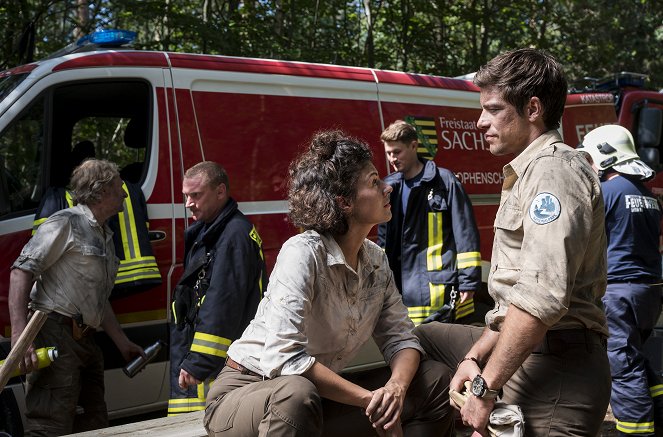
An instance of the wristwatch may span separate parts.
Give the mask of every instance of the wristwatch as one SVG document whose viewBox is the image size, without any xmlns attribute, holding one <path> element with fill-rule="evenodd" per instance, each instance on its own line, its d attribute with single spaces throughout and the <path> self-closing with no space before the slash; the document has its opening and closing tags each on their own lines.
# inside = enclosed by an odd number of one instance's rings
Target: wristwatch
<svg viewBox="0 0 663 437">
<path fill-rule="evenodd" d="M 494 399 L 499 395 L 499 390 L 495 390 L 488 388 L 487 384 L 484 378 L 479 373 L 472 381 L 471 388 L 471 392 L 474 396 L 486 399 Z"/>
</svg>

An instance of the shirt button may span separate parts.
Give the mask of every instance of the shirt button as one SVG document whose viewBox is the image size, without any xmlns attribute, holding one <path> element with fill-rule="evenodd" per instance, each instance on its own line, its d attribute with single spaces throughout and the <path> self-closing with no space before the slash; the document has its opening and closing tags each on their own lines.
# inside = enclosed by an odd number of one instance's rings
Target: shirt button
<svg viewBox="0 0 663 437">
<path fill-rule="evenodd" d="M 337 356 L 336 359 L 340 361 L 341 359 L 342 361 L 342 357 L 341 356 Z"/>
</svg>

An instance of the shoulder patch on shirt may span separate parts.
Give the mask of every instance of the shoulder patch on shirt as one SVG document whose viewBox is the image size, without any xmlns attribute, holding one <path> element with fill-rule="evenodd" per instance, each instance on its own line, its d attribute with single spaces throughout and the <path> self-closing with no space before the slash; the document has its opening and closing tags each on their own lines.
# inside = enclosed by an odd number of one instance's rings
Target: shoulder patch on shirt
<svg viewBox="0 0 663 437">
<path fill-rule="evenodd" d="M 529 208 L 529 216 L 534 223 L 541 225 L 549 223 L 553 221 L 559 217 L 561 212 L 561 206 L 559 200 L 553 194 L 546 192 L 541 192 L 536 195 Z"/>
</svg>

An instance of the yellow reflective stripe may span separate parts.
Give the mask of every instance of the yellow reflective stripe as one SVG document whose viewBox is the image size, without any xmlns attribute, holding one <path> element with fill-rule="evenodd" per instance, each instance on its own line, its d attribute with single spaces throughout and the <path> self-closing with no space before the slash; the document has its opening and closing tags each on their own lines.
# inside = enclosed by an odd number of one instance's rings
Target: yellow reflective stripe
<svg viewBox="0 0 663 437">
<path fill-rule="evenodd" d="M 650 395 L 652 398 L 663 395 L 663 384 L 658 385 L 652 386 L 648 389 L 650 390 Z"/>
<path fill-rule="evenodd" d="M 190 349 L 191 351 L 225 358 L 227 355 L 227 350 L 231 343 L 231 340 L 218 336 L 200 332 L 196 332 Z"/>
<path fill-rule="evenodd" d="M 73 207 L 74 205 L 73 199 L 71 194 L 68 190 L 66 191 L 65 192 L 65 199 L 69 207 Z"/>
<path fill-rule="evenodd" d="M 456 307 L 456 311 L 455 318 L 458 319 L 462 318 L 474 313 L 474 303 L 473 298 L 471 298 L 462 303 L 459 303 Z"/>
<path fill-rule="evenodd" d="M 203 341 L 208 341 L 208 342 L 220 344 L 228 346 L 231 344 L 231 340 L 220 336 L 199 332 L 194 333 L 194 340 L 199 339 Z"/>
<path fill-rule="evenodd" d="M 170 408 L 171 404 L 173 406 L 185 405 L 194 404 L 201 402 L 204 402 L 204 400 L 199 398 L 179 398 L 175 399 L 169 399 L 168 403 Z M 198 386 L 202 385 L 203 384 L 198 384 Z"/>
<path fill-rule="evenodd" d="M 420 325 L 431 313 L 430 307 L 408 307 L 408 315 L 409 317 L 415 325 Z"/>
<path fill-rule="evenodd" d="M 196 411 L 200 411 L 205 409 L 205 399 L 195 398 L 188 399 L 170 399 L 168 405 L 168 416 L 171 416 L 183 413 L 187 413 Z"/>
<path fill-rule="evenodd" d="M 264 257 L 262 247 L 262 240 L 257 231 L 254 225 L 253 227 L 249 234 L 250 238 L 254 240 L 257 244 L 259 248 L 259 253 L 262 260 L 264 261 Z M 259 286 L 260 296 L 262 300 L 263 294 L 264 289 L 263 291 L 262 271 L 259 277 Z"/>
<path fill-rule="evenodd" d="M 428 236 L 427 259 L 427 270 L 430 271 L 442 270 L 442 255 L 443 243 L 442 220 L 442 213 L 428 212 Z"/>
<path fill-rule="evenodd" d="M 627 434 L 646 433 L 653 433 L 655 430 L 654 426 L 654 422 L 644 422 L 640 423 L 630 422 L 625 422 L 616 420 L 616 428 L 617 430 Z"/>
<path fill-rule="evenodd" d="M 254 240 L 257 244 L 258 246 L 262 247 L 262 241 L 254 225 L 252 229 L 249 233 L 250 238 Z"/>
<path fill-rule="evenodd" d="M 171 398 L 168 402 L 168 416 L 184 413 L 203 410 L 205 408 L 206 398 L 210 385 L 214 378 L 212 378 L 197 384 L 197 397 L 193 398 Z"/>
<path fill-rule="evenodd" d="M 429 283 L 430 299 L 430 303 L 431 303 L 429 308 L 438 309 L 442 306 L 444 302 L 445 288 L 445 284 L 437 284 Z"/>
<path fill-rule="evenodd" d="M 33 225 L 32 234 L 33 236 L 35 234 L 38 227 L 47 220 L 48 217 L 44 217 L 44 218 L 37 219 L 33 221 Z"/>
<path fill-rule="evenodd" d="M 33 227 L 31 235 L 35 234 L 38 227 L 44 222 L 48 219 L 48 217 L 44 217 L 39 219 L 34 220 L 33 225 Z M 73 207 L 73 200 L 70 192 L 69 191 L 65 191 L 65 199 L 67 203 L 68 207 Z"/>
<path fill-rule="evenodd" d="M 143 266 L 156 265 L 156 260 L 154 256 L 141 256 L 130 259 L 121 260 L 120 263 L 121 266 L 124 267 L 136 265 L 137 266 Z"/>
<path fill-rule="evenodd" d="M 430 298 L 431 306 L 420 306 L 408 307 L 408 315 L 415 325 L 419 325 L 429 316 L 442 307 L 444 300 L 445 288 L 444 284 L 435 284 L 429 283 Z"/>
<path fill-rule="evenodd" d="M 173 300 L 171 304 L 171 309 L 174 319 L 174 323 L 177 324 L 177 314 L 175 310 L 175 300 Z"/>
<path fill-rule="evenodd" d="M 156 259 L 152 256 L 147 256 L 145 257 L 141 257 L 134 260 L 121 260 L 116 279 L 116 284 L 144 278 L 155 278 L 159 279 L 161 276 L 156 263 Z"/>
<path fill-rule="evenodd" d="M 118 270 L 118 275 L 130 275 L 134 273 L 135 272 L 157 272 L 158 274 L 158 268 L 156 268 L 156 266 L 149 265 L 145 265 L 147 266 L 143 266 L 140 268 L 127 268 L 126 266 L 123 268 Z"/>
<path fill-rule="evenodd" d="M 157 279 L 162 278 L 158 270 L 152 269 L 142 269 L 138 271 L 134 271 L 127 273 L 118 273 L 117 278 L 116 276 L 115 284 L 121 284 L 142 279 Z"/>
<path fill-rule="evenodd" d="M 457 268 L 462 269 L 460 268 L 476 267 L 481 266 L 481 257 L 480 252 L 466 252 L 462 253 L 457 253 Z"/>
<path fill-rule="evenodd" d="M 123 211 L 118 214 L 120 230 L 124 254 L 124 259 L 133 259 L 139 257 L 141 253 L 139 243 L 138 235 L 135 223 L 135 219 L 132 201 L 126 183 L 123 183 L 122 187 L 126 194 L 123 204 L 124 208 Z"/>
</svg>

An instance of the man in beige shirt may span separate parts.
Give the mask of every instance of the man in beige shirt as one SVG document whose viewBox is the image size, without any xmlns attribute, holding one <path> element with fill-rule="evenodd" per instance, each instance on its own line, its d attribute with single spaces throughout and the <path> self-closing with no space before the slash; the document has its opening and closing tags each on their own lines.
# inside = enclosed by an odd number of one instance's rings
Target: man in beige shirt
<svg viewBox="0 0 663 437">
<path fill-rule="evenodd" d="M 449 387 L 462 392 L 464 382 L 471 381 L 471 394 L 461 410 L 462 421 L 483 435 L 496 398 L 500 393 L 503 401 L 521 406 L 525 417 L 525 436 L 597 435 L 610 398 L 610 372 L 606 351 L 607 324 L 600 302 L 606 286 L 606 242 L 603 207 L 599 181 L 586 161 L 579 153 L 563 143 L 557 130 L 565 104 L 567 84 L 560 64 L 550 54 L 534 49 L 521 49 L 501 54 L 480 69 L 474 80 L 481 90 L 480 101 L 483 110 L 477 125 L 484 131 L 492 155 L 514 155 L 513 160 L 505 166 L 501 200 L 494 226 L 495 234 L 488 287 L 496 307 L 486 315 L 486 329 L 438 324 L 423 325 L 416 329 L 423 346 L 432 357 L 458 368 Z"/>
</svg>

